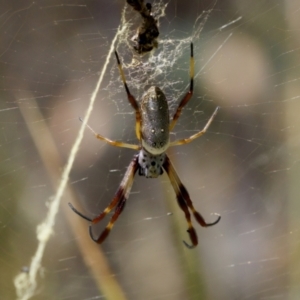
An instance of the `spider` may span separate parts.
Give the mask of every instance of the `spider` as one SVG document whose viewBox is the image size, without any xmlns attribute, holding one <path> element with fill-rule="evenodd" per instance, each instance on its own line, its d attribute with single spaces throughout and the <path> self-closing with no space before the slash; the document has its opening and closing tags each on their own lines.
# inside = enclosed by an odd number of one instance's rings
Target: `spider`
<svg viewBox="0 0 300 300">
<path fill-rule="evenodd" d="M 151 13 L 152 5 L 149 3 L 144 4 L 144 0 L 127 0 L 127 3 L 132 6 L 135 10 L 139 12 L 143 19 L 141 26 L 138 29 L 136 35 L 132 39 L 135 43 L 134 47 L 133 47 L 136 52 L 140 54 L 143 54 L 150 51 L 158 46 L 157 39 L 159 35 L 159 31 L 157 25 L 157 20 L 153 17 Z"/>
<path fill-rule="evenodd" d="M 182 242 L 189 248 L 193 248 L 198 245 L 198 240 L 196 232 L 192 224 L 190 210 L 201 227 L 208 227 L 217 224 L 221 218 L 218 214 L 217 220 L 211 223 L 207 223 L 201 215 L 194 207 L 187 190 L 180 180 L 171 161 L 165 151 L 170 147 L 189 143 L 201 136 L 206 132 L 216 115 L 220 107 L 216 108 L 208 121 L 202 130 L 188 138 L 177 140 L 171 142 L 169 138 L 169 133 L 174 127 L 180 115 L 183 108 L 189 101 L 193 94 L 194 61 L 193 52 L 193 45 L 191 42 L 190 67 L 190 87 L 188 91 L 181 101 L 171 121 L 169 119 L 169 114 L 168 103 L 164 94 L 160 88 L 153 86 L 149 88 L 142 98 L 140 107 L 128 87 L 119 57 L 115 50 L 115 54 L 120 74 L 127 96 L 129 102 L 135 111 L 136 122 L 135 127 L 136 135 L 139 142 L 139 145 L 125 143 L 111 140 L 95 132 L 92 128 L 87 125 L 97 139 L 104 141 L 113 146 L 133 149 L 139 151 L 133 158 L 129 165 L 118 189 L 112 201 L 99 215 L 94 218 L 90 218 L 81 213 L 70 203 L 68 204 L 74 212 L 84 219 L 90 222 L 89 233 L 93 241 L 100 244 L 106 239 L 114 225 L 124 208 L 130 193 L 136 171 L 140 175 L 149 178 L 156 178 L 161 175 L 166 171 L 175 192 L 180 209 L 184 212 L 188 227 L 187 231 L 189 235 L 192 245 L 184 241 Z M 92 224 L 96 224 L 100 221 L 114 208 L 114 212 L 109 222 L 99 237 L 94 237 L 92 230 Z"/>
</svg>

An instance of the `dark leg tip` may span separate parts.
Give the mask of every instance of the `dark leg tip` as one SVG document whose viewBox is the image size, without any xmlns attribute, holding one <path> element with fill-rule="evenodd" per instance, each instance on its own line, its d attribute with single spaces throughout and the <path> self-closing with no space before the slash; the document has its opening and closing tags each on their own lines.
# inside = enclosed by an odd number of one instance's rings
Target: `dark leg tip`
<svg viewBox="0 0 300 300">
<path fill-rule="evenodd" d="M 95 242 L 97 242 L 97 239 L 94 238 L 92 231 L 92 227 L 90 224 L 89 229 L 89 234 L 91 239 Z"/>
<path fill-rule="evenodd" d="M 190 245 L 186 242 L 183 240 L 183 244 L 189 249 L 192 249 L 196 247 L 196 245 Z"/>
<path fill-rule="evenodd" d="M 91 219 L 84 215 L 80 212 L 69 202 L 68 204 L 69 206 L 72 210 L 74 212 L 81 217 L 86 220 L 90 222 L 92 222 L 92 219 Z"/>
<path fill-rule="evenodd" d="M 219 214 L 218 217 L 216 221 L 212 223 L 208 223 L 207 226 L 207 227 L 215 225 L 221 220 L 221 216 Z"/>
<path fill-rule="evenodd" d="M 120 62 L 118 54 L 116 50 L 115 49 L 115 54 L 117 61 L 117 62 L 120 66 Z"/>
</svg>

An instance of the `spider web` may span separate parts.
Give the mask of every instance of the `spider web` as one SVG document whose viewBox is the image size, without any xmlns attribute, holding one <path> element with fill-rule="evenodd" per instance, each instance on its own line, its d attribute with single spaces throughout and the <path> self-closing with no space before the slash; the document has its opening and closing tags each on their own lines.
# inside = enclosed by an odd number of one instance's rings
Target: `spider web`
<svg viewBox="0 0 300 300">
<path fill-rule="evenodd" d="M 0 299 L 285 299 L 299 299 L 299 201 L 298 178 L 299 146 L 298 135 L 299 69 L 298 65 L 300 4 L 296 0 L 284 1 L 152 1 L 153 15 L 159 20 L 159 47 L 149 54 L 138 57 L 132 49 L 132 39 L 141 21 L 141 16 L 123 1 L 71 1 L 51 0 L 32 2 L 26 1 L 4 1 L 0 17 L 1 31 L 1 152 L 0 261 Z M 155 181 L 137 176 L 126 207 L 106 241 L 100 246 L 91 241 L 88 234 L 88 222 L 82 220 L 68 208 L 68 201 L 88 216 L 95 216 L 109 204 L 135 151 L 112 147 L 95 139 L 79 120 L 79 115 L 96 131 L 109 138 L 135 144 L 134 113 L 126 98 L 113 53 L 117 48 L 131 93 L 139 100 L 150 86 L 157 85 L 165 92 L 172 114 L 189 87 L 189 59 L 191 41 L 194 45 L 195 69 L 194 96 L 185 108 L 171 136 L 172 140 L 187 137 L 201 130 L 216 107 L 220 105 L 221 109 L 205 136 L 187 145 L 170 148 L 168 153 L 189 193 L 196 208 L 208 222 L 214 221 L 216 212 L 223 217 L 218 225 L 205 230 L 193 221 L 200 243 L 195 250 L 186 249 L 181 240 L 188 240 L 187 225 L 166 174 Z M 99 234 L 108 221 L 109 217 L 93 228 L 94 235 Z"/>
</svg>

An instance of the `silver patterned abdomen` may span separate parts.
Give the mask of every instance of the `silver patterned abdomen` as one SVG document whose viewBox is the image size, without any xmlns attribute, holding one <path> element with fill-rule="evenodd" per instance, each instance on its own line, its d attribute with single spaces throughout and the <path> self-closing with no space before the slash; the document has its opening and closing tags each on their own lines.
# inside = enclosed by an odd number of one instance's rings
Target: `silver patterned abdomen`
<svg viewBox="0 0 300 300">
<path fill-rule="evenodd" d="M 158 155 L 164 153 L 167 149 L 169 145 L 169 113 L 168 104 L 165 96 L 161 89 L 153 86 L 145 93 L 142 99 L 141 106 L 141 116 L 142 120 L 141 124 L 142 142 L 142 147 L 148 152 L 153 155 Z"/>
<path fill-rule="evenodd" d="M 163 170 L 162 166 L 165 160 L 166 155 L 165 152 L 169 146 L 169 113 L 168 104 L 164 95 L 160 88 L 152 86 L 143 96 L 141 104 L 141 135 L 142 149 L 140 150 L 138 159 L 139 165 L 139 174 L 148 178 L 155 178 L 162 174 Z"/>
</svg>

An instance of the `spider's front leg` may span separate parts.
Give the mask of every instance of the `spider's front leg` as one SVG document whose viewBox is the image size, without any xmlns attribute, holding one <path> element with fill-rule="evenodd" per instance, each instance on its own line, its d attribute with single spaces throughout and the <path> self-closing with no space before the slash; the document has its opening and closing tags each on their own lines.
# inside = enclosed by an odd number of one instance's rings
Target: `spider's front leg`
<svg viewBox="0 0 300 300">
<path fill-rule="evenodd" d="M 197 246 L 198 240 L 196 232 L 192 224 L 191 217 L 189 210 L 190 209 L 198 223 L 203 227 L 208 227 L 212 226 L 216 224 L 220 221 L 221 217 L 222 216 L 218 216 L 217 220 L 211 223 L 207 223 L 199 212 L 196 211 L 191 200 L 189 195 L 186 189 L 180 180 L 177 174 L 173 165 L 167 155 L 164 161 L 163 167 L 166 171 L 170 179 L 172 185 L 176 194 L 178 204 L 184 213 L 188 224 L 188 228 L 187 233 L 188 231 L 192 244 L 190 245 L 184 241 L 183 242 L 187 247 L 191 249 Z"/>
<path fill-rule="evenodd" d="M 116 193 L 113 199 L 110 204 L 106 207 L 104 211 L 96 217 L 92 219 L 84 215 L 80 212 L 70 203 L 68 204 L 74 212 L 78 215 L 91 223 L 89 227 L 89 232 L 91 237 L 93 241 L 100 244 L 104 241 L 109 234 L 115 223 L 122 212 L 124 208 L 127 199 L 128 199 L 135 175 L 137 171 L 139 166 L 138 161 L 138 155 L 135 155 L 128 167 L 126 172 Z M 92 233 L 91 225 L 99 222 L 115 207 L 115 211 L 110 220 L 108 224 L 98 238 L 95 238 Z"/>
</svg>

